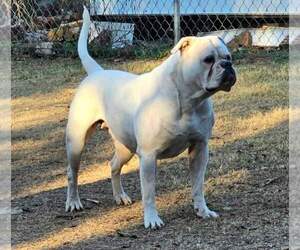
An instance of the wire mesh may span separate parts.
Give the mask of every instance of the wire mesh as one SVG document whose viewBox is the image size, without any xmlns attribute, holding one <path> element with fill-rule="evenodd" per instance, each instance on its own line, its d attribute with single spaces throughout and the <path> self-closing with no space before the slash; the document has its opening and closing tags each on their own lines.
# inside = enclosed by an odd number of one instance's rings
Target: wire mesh
<svg viewBox="0 0 300 250">
<path fill-rule="evenodd" d="M 90 31 L 90 40 L 92 53 L 101 56 L 109 56 L 114 55 L 116 51 L 122 51 L 126 53 L 146 54 L 150 51 L 158 53 L 172 46 L 176 30 L 174 28 L 174 1 L 170 0 L 89 0 L 83 1 L 59 0 L 12 0 L 12 16 L 11 37 L 13 42 L 22 45 L 17 53 L 28 51 L 45 55 L 76 55 L 76 42 L 80 32 L 82 9 L 82 3 L 89 8 L 93 21 Z M 235 49 L 252 46 L 263 47 L 278 47 L 288 43 L 289 5 L 288 0 L 180 0 L 179 33 L 183 36 L 201 36 L 209 34 L 215 34 L 220 36 Z M 294 41 L 300 34 L 299 27 L 293 27 L 294 31 L 289 39 Z M 299 7 L 292 13 L 297 16 L 300 9 Z"/>
</svg>

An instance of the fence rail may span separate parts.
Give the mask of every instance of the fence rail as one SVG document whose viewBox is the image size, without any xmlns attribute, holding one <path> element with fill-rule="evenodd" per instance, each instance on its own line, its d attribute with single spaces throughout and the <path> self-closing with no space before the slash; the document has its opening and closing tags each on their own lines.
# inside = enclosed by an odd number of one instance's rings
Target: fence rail
<svg viewBox="0 0 300 250">
<path fill-rule="evenodd" d="M 127 52 L 132 51 L 142 53 L 148 49 L 163 48 L 170 46 L 182 36 L 193 35 L 200 36 L 212 33 L 222 36 L 224 40 L 236 49 L 249 46 L 272 47 L 277 47 L 287 43 L 289 38 L 290 42 L 296 40 L 300 33 L 299 27 L 292 27 L 292 33 L 288 31 L 289 21 L 289 0 L 255 0 L 251 1 L 241 0 L 135 0 L 89 0 L 83 1 L 59 0 L 12 0 L 12 42 L 24 45 L 21 52 L 28 51 L 39 54 L 50 55 L 61 55 L 76 54 L 75 44 L 79 35 L 83 2 L 90 10 L 93 22 L 90 32 L 91 47 L 97 48 L 101 47 L 104 54 L 104 49 L 109 52 L 120 50 Z M 292 8 L 293 15 L 299 18 L 300 9 L 299 4 L 295 4 L 296 8 Z M 24 50 L 25 46 L 29 50 Z"/>
</svg>

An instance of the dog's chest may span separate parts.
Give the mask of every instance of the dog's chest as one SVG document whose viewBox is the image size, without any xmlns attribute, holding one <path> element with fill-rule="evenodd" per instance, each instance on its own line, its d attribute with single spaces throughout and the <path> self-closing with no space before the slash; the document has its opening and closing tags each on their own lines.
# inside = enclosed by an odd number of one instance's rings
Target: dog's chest
<svg viewBox="0 0 300 250">
<path fill-rule="evenodd" d="M 210 138 L 213 125 L 214 121 L 213 113 L 208 114 L 204 114 L 196 112 L 192 113 L 194 114 L 185 115 L 179 120 L 175 122 L 169 127 L 168 132 L 169 135 L 164 147 L 163 147 L 161 151 L 158 155 L 159 158 L 167 158 L 176 156 L 182 152 L 190 146 L 196 141 L 206 141 Z"/>
</svg>

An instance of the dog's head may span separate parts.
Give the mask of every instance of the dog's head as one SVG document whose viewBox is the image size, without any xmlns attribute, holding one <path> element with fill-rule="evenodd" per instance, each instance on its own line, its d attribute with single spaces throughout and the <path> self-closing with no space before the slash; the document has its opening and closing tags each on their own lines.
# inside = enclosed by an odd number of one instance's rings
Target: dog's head
<svg viewBox="0 0 300 250">
<path fill-rule="evenodd" d="M 207 36 L 203 37 L 183 37 L 171 51 L 172 54 L 179 52 L 180 53 L 182 74 L 184 82 L 195 83 L 202 89 L 208 92 L 215 92 L 219 90 L 229 91 L 236 81 L 236 74 L 232 64 L 232 60 L 231 55 L 224 41 L 219 36 Z"/>
</svg>

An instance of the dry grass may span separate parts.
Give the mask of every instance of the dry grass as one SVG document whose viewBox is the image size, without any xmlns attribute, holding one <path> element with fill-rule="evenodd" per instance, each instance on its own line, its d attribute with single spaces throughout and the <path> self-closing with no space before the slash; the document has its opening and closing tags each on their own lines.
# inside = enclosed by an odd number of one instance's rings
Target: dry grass
<svg viewBox="0 0 300 250">
<path fill-rule="evenodd" d="M 12 241 L 15 249 L 118 249 L 122 248 L 139 249 L 279 249 L 288 244 L 288 179 L 287 175 L 288 149 L 288 60 L 271 60 L 276 54 L 253 63 L 245 61 L 238 66 L 238 82 L 231 93 L 219 93 L 214 97 L 217 121 L 211 142 L 211 159 L 206 184 L 206 192 L 209 205 L 222 215 L 218 220 L 199 220 L 194 214 L 191 205 L 189 176 L 186 152 L 173 159 L 161 161 L 158 171 L 157 198 L 159 211 L 167 224 L 161 231 L 148 231 L 143 229 L 137 158 L 132 159 L 123 170 L 125 188 L 136 202 L 129 207 L 118 207 L 114 204 L 111 193 L 110 172 L 107 163 L 113 152 L 112 142 L 105 132 L 98 131 L 88 144 L 84 152 L 80 174 L 80 191 L 86 210 L 71 215 L 63 213 L 66 188 L 65 167 L 64 131 L 69 104 L 76 88 L 84 73 L 78 60 L 64 59 L 49 60 L 31 59 L 13 62 L 13 124 L 12 129 L 13 149 L 12 156 L 13 160 L 12 183 L 13 198 L 12 205 L 23 209 L 23 213 L 12 216 Z M 103 62 L 105 66 L 141 73 L 150 70 L 161 61 L 147 61 L 117 62 Z M 86 198 L 99 200 L 99 205 L 86 201 Z"/>
</svg>

